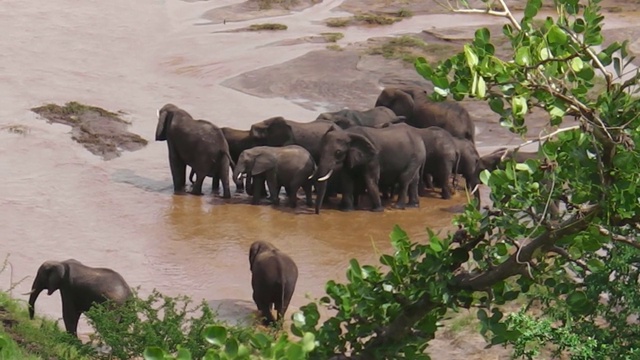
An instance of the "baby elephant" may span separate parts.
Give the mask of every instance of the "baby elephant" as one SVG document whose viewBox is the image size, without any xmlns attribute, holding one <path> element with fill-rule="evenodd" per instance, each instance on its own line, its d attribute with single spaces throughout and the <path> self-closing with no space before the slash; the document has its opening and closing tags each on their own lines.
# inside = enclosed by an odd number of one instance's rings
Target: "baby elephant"
<svg viewBox="0 0 640 360">
<path fill-rule="evenodd" d="M 302 187 L 305 192 L 307 206 L 312 206 L 312 179 L 316 168 L 314 160 L 308 151 L 299 145 L 288 145 L 290 146 L 278 147 L 260 146 L 245 150 L 241 153 L 233 174 L 235 180 L 240 180 L 243 175 L 253 177 L 252 182 L 254 187 L 252 204 L 258 204 L 264 183 L 266 179 L 270 195 L 270 199 L 274 205 L 279 205 L 279 196 L 280 188 L 284 186 L 289 199 L 289 204 L 292 209 L 296 207 L 298 189 Z"/>
<path fill-rule="evenodd" d="M 269 325 L 275 321 L 271 311 L 273 305 L 277 313 L 277 320 L 280 321 L 286 312 L 295 289 L 298 275 L 298 269 L 294 261 L 287 255 L 276 248 L 273 244 L 263 241 L 256 241 L 251 245 L 249 255 L 250 269 L 252 273 L 252 279 L 253 299 L 257 306 L 263 317 L 263 324 Z"/>
<path fill-rule="evenodd" d="M 93 303 L 102 303 L 108 300 L 113 300 L 116 304 L 121 305 L 132 296 L 132 291 L 126 282 L 120 274 L 110 269 L 89 267 L 73 259 L 62 261 L 46 261 L 39 267 L 30 292 L 29 305 L 29 318 L 34 319 L 34 305 L 40 293 L 46 289 L 49 296 L 59 289 L 61 296 L 63 317 L 66 331 L 77 337 L 77 327 L 80 315 L 90 309 Z"/>
</svg>

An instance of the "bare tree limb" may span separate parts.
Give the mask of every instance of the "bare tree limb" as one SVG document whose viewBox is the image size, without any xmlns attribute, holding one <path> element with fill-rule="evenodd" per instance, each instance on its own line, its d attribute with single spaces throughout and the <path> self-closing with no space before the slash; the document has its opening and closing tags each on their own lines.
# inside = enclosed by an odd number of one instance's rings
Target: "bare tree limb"
<svg viewBox="0 0 640 360">
<path fill-rule="evenodd" d="M 634 240 L 630 238 L 617 234 L 615 234 L 611 232 L 607 229 L 601 226 L 598 227 L 599 231 L 602 235 L 611 237 L 612 240 L 618 242 L 631 246 L 635 248 L 640 249 L 640 242 Z"/>
</svg>

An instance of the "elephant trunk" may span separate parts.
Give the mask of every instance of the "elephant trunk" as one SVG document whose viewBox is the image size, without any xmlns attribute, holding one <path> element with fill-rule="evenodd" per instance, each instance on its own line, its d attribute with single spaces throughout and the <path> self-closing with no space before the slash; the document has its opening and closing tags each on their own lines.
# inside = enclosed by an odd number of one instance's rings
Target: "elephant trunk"
<svg viewBox="0 0 640 360">
<path fill-rule="evenodd" d="M 45 288 L 45 286 L 42 286 L 41 282 L 37 276 L 33 283 L 30 293 L 29 292 L 30 295 L 28 303 L 29 307 L 29 315 L 30 319 L 34 319 L 35 307 L 35 303 L 39 295 Z"/>
<path fill-rule="evenodd" d="M 316 182 L 316 195 L 315 214 L 319 214 L 321 208 L 323 203 L 324 198 L 326 194 L 328 183 L 327 181 L 323 181 L 321 182 Z"/>
</svg>

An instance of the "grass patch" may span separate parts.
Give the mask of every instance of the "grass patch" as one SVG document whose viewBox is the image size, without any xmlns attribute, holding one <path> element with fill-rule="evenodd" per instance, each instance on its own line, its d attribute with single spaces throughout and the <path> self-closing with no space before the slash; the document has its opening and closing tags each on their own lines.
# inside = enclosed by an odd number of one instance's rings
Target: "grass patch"
<svg viewBox="0 0 640 360">
<path fill-rule="evenodd" d="M 337 51 L 343 51 L 343 49 L 340 45 L 336 44 L 329 44 L 331 45 L 327 45 L 326 47 L 328 50 Z"/>
<path fill-rule="evenodd" d="M 354 16 L 354 19 L 359 22 L 361 22 L 372 25 L 390 25 L 396 22 L 402 20 L 399 18 L 390 16 L 367 13 L 365 14 L 359 14 Z"/>
<path fill-rule="evenodd" d="M 298 0 L 257 0 L 258 6 L 260 10 L 267 10 L 273 8 L 274 6 L 278 6 L 284 8 L 284 9 L 288 9 L 298 3 Z"/>
<path fill-rule="evenodd" d="M 351 23 L 352 19 L 351 17 L 339 17 L 335 18 L 330 18 L 326 20 L 325 24 L 330 27 L 345 27 L 349 25 Z"/>
<path fill-rule="evenodd" d="M 287 26 L 283 24 L 273 23 L 265 23 L 263 24 L 254 24 L 250 26 L 249 26 L 248 30 L 251 31 L 258 31 L 265 30 L 274 31 L 283 30 L 287 30 L 288 28 Z"/>
<path fill-rule="evenodd" d="M 5 359 L 57 359 L 80 360 L 91 359 L 92 350 L 87 346 L 82 345 L 80 341 L 61 330 L 55 322 L 37 317 L 33 320 L 29 319 L 27 308 L 24 304 L 13 299 L 6 293 L 0 291 L 0 319 L 3 325 L 0 329 L 0 358 Z"/>
<path fill-rule="evenodd" d="M 114 118 L 124 122 L 124 120 L 120 119 L 117 114 L 101 108 L 82 104 L 74 101 L 71 101 L 62 106 L 55 104 L 48 104 L 38 107 L 32 108 L 31 110 L 37 113 L 48 112 L 52 114 L 61 115 L 79 115 L 84 113 L 90 111 L 96 112 L 102 116 Z"/>
<path fill-rule="evenodd" d="M 13 125 L 8 125 L 0 127 L 0 130 L 7 131 L 7 132 L 25 136 L 30 132 L 30 128 L 26 126 L 22 125 L 18 125 L 17 124 Z"/>
<path fill-rule="evenodd" d="M 390 39 L 377 46 L 372 47 L 366 52 L 370 55 L 381 55 L 388 59 L 400 59 L 409 63 L 414 63 L 418 57 L 425 57 L 428 61 L 436 62 L 455 54 L 458 50 L 455 45 L 447 44 L 428 44 L 416 37 L 406 35 L 399 37 Z"/>
<path fill-rule="evenodd" d="M 397 17 L 402 18 L 408 18 L 413 16 L 413 12 L 409 9 L 403 8 L 401 8 L 396 14 Z"/>
<path fill-rule="evenodd" d="M 321 34 L 327 42 L 331 42 L 334 43 L 343 38 L 344 38 L 344 34 L 339 32 L 328 32 L 324 33 L 321 33 Z"/>
</svg>

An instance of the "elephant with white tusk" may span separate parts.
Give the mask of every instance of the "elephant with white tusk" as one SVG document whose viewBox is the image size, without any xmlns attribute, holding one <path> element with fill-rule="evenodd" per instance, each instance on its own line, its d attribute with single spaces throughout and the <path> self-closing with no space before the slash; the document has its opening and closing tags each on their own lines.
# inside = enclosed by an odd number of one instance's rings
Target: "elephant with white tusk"
<svg viewBox="0 0 640 360">
<path fill-rule="evenodd" d="M 53 294 L 56 290 L 60 290 L 62 305 L 63 318 L 66 331 L 77 337 L 77 327 L 80 315 L 89 310 L 94 303 L 98 304 L 110 300 L 121 306 L 133 294 L 129 286 L 121 275 L 113 270 L 106 268 L 95 268 L 87 266 L 74 259 L 69 259 L 64 261 L 46 261 L 39 268 L 29 293 L 29 316 L 33 320 L 35 311 L 35 303 L 39 295 L 43 290 L 47 290 L 47 295 Z"/>
</svg>

